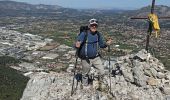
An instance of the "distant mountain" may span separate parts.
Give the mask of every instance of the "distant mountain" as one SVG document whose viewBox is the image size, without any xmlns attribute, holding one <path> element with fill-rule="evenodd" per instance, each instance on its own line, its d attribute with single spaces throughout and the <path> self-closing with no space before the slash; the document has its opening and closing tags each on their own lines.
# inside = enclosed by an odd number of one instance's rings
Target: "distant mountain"
<svg viewBox="0 0 170 100">
<path fill-rule="evenodd" d="M 38 13 L 55 11 L 63 8 L 63 7 L 55 5 L 43 5 L 45 4 L 34 5 L 22 2 L 8 1 L 0 1 L 0 11 L 1 15 L 0 16 L 19 16 L 32 15 L 34 13 Z"/>
<path fill-rule="evenodd" d="M 74 19 L 78 17 L 81 18 L 92 16 L 98 16 L 107 14 L 110 15 L 110 14 L 122 12 L 124 10 L 116 9 L 105 10 L 101 9 L 79 9 L 65 8 L 60 6 L 54 5 L 42 5 L 44 4 L 34 5 L 30 4 L 21 2 L 9 1 L 0 1 L 0 17 L 31 17 L 41 17 L 52 18 L 61 19 L 65 18 L 67 19 L 69 18 Z"/>
<path fill-rule="evenodd" d="M 155 6 L 155 13 L 159 15 L 157 16 L 170 16 L 170 7 L 162 5 L 159 5 Z M 151 6 L 146 6 L 148 7 L 144 7 L 140 9 L 136 10 L 133 11 L 134 14 L 138 16 L 147 16 L 151 11 Z"/>
<path fill-rule="evenodd" d="M 54 5 L 42 5 L 44 4 L 34 5 L 22 2 L 10 1 L 0 1 L 0 9 L 3 10 L 27 10 L 25 11 L 34 10 L 56 10 L 63 7 L 60 6 Z"/>
<path fill-rule="evenodd" d="M 48 13 L 48 16 L 54 15 L 52 16 L 58 16 L 58 14 L 61 14 L 61 16 L 82 16 L 92 14 L 92 15 L 99 14 L 109 14 L 109 15 L 114 13 L 125 14 L 125 15 L 146 16 L 149 12 L 150 14 L 150 6 L 144 7 L 140 9 L 136 10 L 128 10 L 113 8 L 107 9 L 78 9 L 66 8 L 56 5 L 45 5 L 43 4 L 35 5 L 22 2 L 10 1 L 0 1 L 0 16 L 35 16 L 46 16 Z M 160 15 L 162 16 L 162 15 L 166 16 L 170 15 L 170 7 L 161 5 L 155 7 L 155 11 Z"/>
</svg>

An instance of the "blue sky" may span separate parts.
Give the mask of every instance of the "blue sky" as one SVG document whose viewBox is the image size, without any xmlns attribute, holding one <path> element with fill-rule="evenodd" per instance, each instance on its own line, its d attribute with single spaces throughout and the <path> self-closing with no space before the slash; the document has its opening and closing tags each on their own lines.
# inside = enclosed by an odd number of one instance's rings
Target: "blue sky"
<svg viewBox="0 0 170 100">
<path fill-rule="evenodd" d="M 53 5 L 57 5 L 65 7 L 74 8 L 123 8 L 121 9 L 128 8 L 140 8 L 151 4 L 152 0 L 14 0 L 12 1 L 27 2 L 33 4 L 44 4 Z M 156 0 L 156 5 L 165 5 L 170 6 L 170 0 Z"/>
</svg>

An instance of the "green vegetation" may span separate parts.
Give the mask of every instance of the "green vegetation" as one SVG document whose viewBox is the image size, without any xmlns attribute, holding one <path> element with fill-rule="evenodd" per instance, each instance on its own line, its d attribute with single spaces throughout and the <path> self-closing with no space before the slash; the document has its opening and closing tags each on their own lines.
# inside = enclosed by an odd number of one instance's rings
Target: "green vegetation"
<svg viewBox="0 0 170 100">
<path fill-rule="evenodd" d="M 0 66 L 0 81 L 1 79 L 0 86 L 0 100 L 19 100 L 21 97 L 24 89 L 25 89 L 28 79 L 29 78 L 27 78 L 20 74 L 15 70 L 11 68 L 3 66 Z"/>
<path fill-rule="evenodd" d="M 15 64 L 20 62 L 20 61 L 12 57 L 8 56 L 0 56 L 0 65 L 6 66 L 8 64 Z"/>
<path fill-rule="evenodd" d="M 74 42 L 77 35 L 74 33 L 67 33 L 69 34 L 65 33 L 61 33 L 57 32 L 55 33 L 53 33 L 51 37 L 53 38 L 51 39 L 55 39 L 54 40 L 59 42 L 59 43 L 63 44 L 63 43 L 69 46 L 73 46 L 73 42 Z"/>
<path fill-rule="evenodd" d="M 170 57 L 164 56 L 162 57 L 158 57 L 159 60 L 163 63 L 166 68 L 166 69 L 170 70 L 170 66 L 169 68 L 170 63 L 170 59 L 167 59 Z"/>
<path fill-rule="evenodd" d="M 6 65 L 9 64 L 15 64 L 19 62 L 19 61 L 11 57 L 5 56 L 1 57 L 0 58 L 0 81 L 1 79 L 0 86 L 0 100 L 18 100 L 20 99 L 25 88 L 29 78 L 26 77 L 19 73 L 18 71 L 11 68 Z"/>
<path fill-rule="evenodd" d="M 118 42 L 119 48 L 119 49 L 123 49 L 136 50 L 136 46 L 127 44 L 119 43 Z"/>
</svg>

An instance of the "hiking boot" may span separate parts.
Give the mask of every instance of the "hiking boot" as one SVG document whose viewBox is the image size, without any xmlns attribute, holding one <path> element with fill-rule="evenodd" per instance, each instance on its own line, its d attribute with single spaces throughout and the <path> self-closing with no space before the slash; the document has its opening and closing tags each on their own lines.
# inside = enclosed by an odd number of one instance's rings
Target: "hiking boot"
<svg viewBox="0 0 170 100">
<path fill-rule="evenodd" d="M 88 75 L 83 75 L 82 79 L 82 83 L 84 86 L 88 86 L 89 82 L 88 84 Z"/>
<path fill-rule="evenodd" d="M 88 78 L 88 84 L 92 85 L 93 83 L 94 78 L 93 75 L 89 75 Z"/>
<path fill-rule="evenodd" d="M 82 80 L 82 74 L 81 73 L 77 73 L 75 76 L 75 77 L 77 81 L 77 82 L 81 82 Z"/>
</svg>

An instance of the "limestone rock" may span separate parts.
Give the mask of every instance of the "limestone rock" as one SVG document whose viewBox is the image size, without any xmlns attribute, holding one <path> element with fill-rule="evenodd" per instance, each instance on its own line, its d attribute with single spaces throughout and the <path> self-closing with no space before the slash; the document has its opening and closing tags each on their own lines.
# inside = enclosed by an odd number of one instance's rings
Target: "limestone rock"
<svg viewBox="0 0 170 100">
<path fill-rule="evenodd" d="M 165 73 L 166 79 L 170 80 L 170 73 L 169 71 L 166 75 Z"/>
<path fill-rule="evenodd" d="M 137 55 L 133 57 L 136 59 L 139 59 L 140 61 L 144 61 L 148 60 L 148 56 L 149 58 L 147 51 L 144 49 L 140 51 L 136 54 Z"/>
<path fill-rule="evenodd" d="M 150 77 L 152 77 L 152 73 L 151 73 L 150 69 L 146 69 L 145 71 L 144 69 L 144 74 Z"/>
<path fill-rule="evenodd" d="M 169 95 L 165 97 L 165 100 L 170 100 L 170 95 Z"/>
<path fill-rule="evenodd" d="M 165 78 L 165 74 L 160 72 L 159 73 L 158 71 L 157 76 L 159 79 Z"/>
<path fill-rule="evenodd" d="M 143 70 L 142 66 L 138 66 L 137 68 L 137 66 L 133 68 L 134 77 L 134 81 L 137 85 L 142 86 L 146 86 L 146 76 L 145 76 L 143 71 L 141 70 Z"/>
<path fill-rule="evenodd" d="M 157 76 L 157 72 L 154 68 L 150 68 L 151 72 L 153 77 L 156 77 Z"/>
<path fill-rule="evenodd" d="M 137 54 L 133 54 L 117 58 L 117 61 L 112 63 L 111 67 L 113 68 L 112 73 L 115 72 L 113 76 L 114 77 L 109 78 L 108 73 L 108 62 L 104 61 L 105 70 L 106 74 L 104 78 L 106 80 L 102 82 L 101 88 L 102 86 L 103 90 L 99 91 L 95 89 L 97 86 L 95 88 L 95 84 L 94 82 L 94 86 L 89 85 L 87 86 L 83 86 L 83 90 L 81 87 L 79 82 L 77 89 L 74 93 L 73 96 L 69 96 L 71 95 L 71 90 L 73 75 L 72 71 L 74 67 L 75 57 L 72 55 L 76 52 L 73 51 L 67 52 L 64 56 L 69 58 L 70 60 L 68 64 L 67 74 L 66 72 L 57 73 L 55 72 L 45 73 L 47 74 L 38 73 L 34 74 L 29 78 L 31 78 L 29 81 L 21 99 L 22 100 L 170 100 L 170 72 L 164 69 L 164 65 L 157 59 L 153 57 L 144 50 L 140 50 Z M 57 50 L 62 51 L 68 50 L 70 48 L 63 45 L 58 47 L 57 46 Z M 108 93 L 108 89 L 110 84 L 111 81 L 111 93 Z M 78 61 L 78 67 L 81 61 Z M 93 70 L 89 71 L 92 73 Z M 119 73 L 120 74 L 115 74 L 115 73 Z M 72 56 L 71 60 L 70 56 Z M 75 83 L 76 85 L 76 81 L 75 79 Z"/>
<path fill-rule="evenodd" d="M 125 69 L 123 70 L 122 71 L 123 75 L 126 81 L 133 82 L 134 82 L 134 78 L 131 71 L 129 71 Z"/>
<path fill-rule="evenodd" d="M 157 80 L 153 78 L 149 78 L 147 81 L 148 85 L 155 86 L 159 85 L 158 84 L 158 80 Z"/>
<path fill-rule="evenodd" d="M 170 85 L 166 85 L 162 87 L 161 88 L 162 92 L 167 95 L 170 95 Z"/>
</svg>

